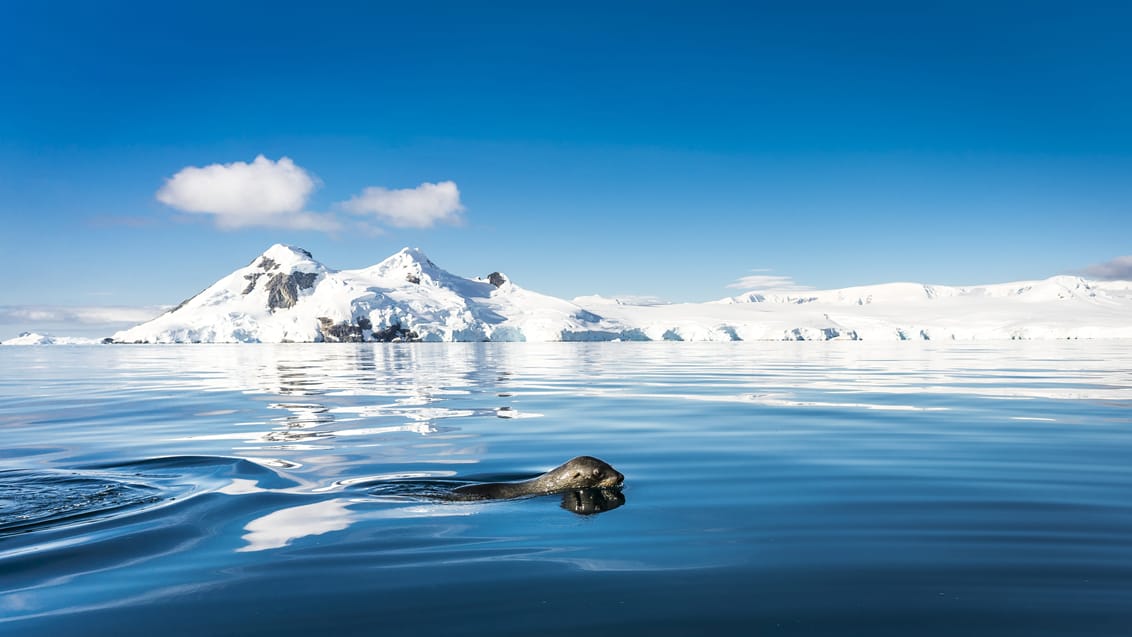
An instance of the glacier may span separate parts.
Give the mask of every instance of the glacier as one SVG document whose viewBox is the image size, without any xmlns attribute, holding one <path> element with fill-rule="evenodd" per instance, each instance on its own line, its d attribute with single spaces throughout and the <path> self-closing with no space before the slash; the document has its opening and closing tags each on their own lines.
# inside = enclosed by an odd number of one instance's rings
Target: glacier
<svg viewBox="0 0 1132 637">
<path fill-rule="evenodd" d="M 731 341 L 774 340 L 949 341 L 1132 338 L 1132 281 L 1093 281 L 1075 276 L 1057 276 L 1042 280 L 960 287 L 901 282 L 830 290 L 781 293 L 757 291 L 704 303 L 665 303 L 647 299 L 613 299 L 587 295 L 568 301 L 522 288 L 501 271 L 469 279 L 443 270 L 417 248 L 405 248 L 373 266 L 354 270 L 333 270 L 301 248 L 276 243 L 250 262 L 159 317 L 114 334 L 109 340 L 116 343 L 568 341 Z"/>
</svg>

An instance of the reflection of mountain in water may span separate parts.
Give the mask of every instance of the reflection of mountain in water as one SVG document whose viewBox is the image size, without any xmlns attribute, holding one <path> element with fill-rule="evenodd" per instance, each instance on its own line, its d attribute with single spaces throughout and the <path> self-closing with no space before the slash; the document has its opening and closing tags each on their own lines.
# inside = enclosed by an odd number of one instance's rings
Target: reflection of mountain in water
<svg viewBox="0 0 1132 637">
<path fill-rule="evenodd" d="M 469 388 L 502 373 L 497 367 L 487 371 L 475 362 L 482 352 L 439 349 L 430 352 L 414 348 L 381 345 L 334 348 L 289 344 L 284 346 L 226 347 L 199 351 L 182 350 L 187 373 L 177 381 L 188 391 L 238 391 L 284 398 L 264 405 L 264 409 L 284 411 L 280 416 L 264 414 L 249 421 L 245 415 L 216 426 L 218 417 L 227 415 L 223 410 L 201 412 L 209 420 L 199 433 L 178 436 L 177 441 L 231 441 L 241 443 L 229 449 L 240 454 L 259 455 L 258 450 L 310 451 L 336 448 L 344 438 L 386 437 L 404 433 L 426 436 L 459 430 L 455 425 L 441 426 L 438 422 L 466 418 L 527 418 L 539 415 L 517 409 L 505 396 L 473 396 Z M 491 401 L 485 406 L 473 400 L 485 397 Z M 458 451 L 462 455 L 475 453 L 475 447 Z"/>
</svg>

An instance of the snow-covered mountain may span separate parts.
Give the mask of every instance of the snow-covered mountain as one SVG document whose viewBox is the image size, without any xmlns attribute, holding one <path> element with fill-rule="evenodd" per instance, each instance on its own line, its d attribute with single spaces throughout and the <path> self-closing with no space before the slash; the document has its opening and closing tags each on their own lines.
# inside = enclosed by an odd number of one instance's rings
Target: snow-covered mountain
<svg viewBox="0 0 1132 637">
<path fill-rule="evenodd" d="M 114 335 L 114 342 L 273 342 L 396 341 L 547 341 L 585 339 L 609 340 L 621 336 L 619 327 L 567 301 L 522 289 L 498 271 L 477 279 L 461 278 L 438 267 L 419 250 L 407 248 L 366 269 L 332 271 L 303 249 L 277 244 L 252 261 L 167 313 L 152 320 Z"/>
<path fill-rule="evenodd" d="M 1132 281 L 1097 282 L 1071 276 L 1057 276 L 1043 280 L 965 287 L 934 286 L 915 283 L 894 283 L 829 290 L 785 293 L 750 293 L 705 304 L 658 306 L 622 311 L 622 305 L 607 308 L 606 318 L 631 318 L 650 338 L 661 337 L 689 340 L 719 340 L 729 338 L 748 340 L 970 340 L 1098 338 L 1132 338 Z"/>
<path fill-rule="evenodd" d="M 226 342 L 678 340 L 952 340 L 1098 338 L 1132 338 L 1132 282 L 1096 282 L 1066 275 L 1038 281 L 967 287 L 953 287 L 900 283 L 788 294 L 752 293 L 708 303 L 665 304 L 652 301 L 578 297 L 572 302 L 522 289 L 499 271 L 473 280 L 452 274 L 438 267 L 419 250 L 406 248 L 370 268 L 332 271 L 302 249 L 277 244 L 252 261 L 162 316 L 114 335 L 115 343 Z"/>
</svg>

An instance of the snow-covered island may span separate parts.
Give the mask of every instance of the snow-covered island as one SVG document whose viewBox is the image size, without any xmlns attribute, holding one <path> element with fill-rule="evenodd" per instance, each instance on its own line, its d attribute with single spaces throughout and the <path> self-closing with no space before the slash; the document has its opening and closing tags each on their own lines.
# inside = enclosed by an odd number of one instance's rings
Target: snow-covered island
<svg viewBox="0 0 1132 637">
<path fill-rule="evenodd" d="M 0 345 L 89 345 L 102 343 L 104 339 L 98 339 L 82 337 L 56 336 L 32 332 L 23 332 L 17 336 L 4 341 Z"/>
<path fill-rule="evenodd" d="M 787 294 L 751 293 L 706 303 L 653 304 L 588 296 L 569 301 L 526 290 L 498 271 L 479 278 L 464 278 L 441 269 L 419 250 L 406 248 L 370 268 L 334 271 L 316 260 L 304 249 L 277 244 L 241 268 L 159 317 L 113 335 L 115 343 L 450 341 L 582 341 L 649 340 L 720 341 L 753 340 L 966 340 L 1108 338 L 1132 338 L 1132 282 L 1099 282 L 1068 275 L 1036 281 L 962 287 L 899 283 Z"/>
</svg>

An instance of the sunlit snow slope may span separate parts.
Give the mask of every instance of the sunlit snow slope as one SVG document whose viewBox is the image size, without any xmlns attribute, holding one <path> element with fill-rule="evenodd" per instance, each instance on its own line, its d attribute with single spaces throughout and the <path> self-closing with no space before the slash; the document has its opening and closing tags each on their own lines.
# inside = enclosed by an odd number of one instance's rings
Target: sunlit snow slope
<svg viewBox="0 0 1132 637">
<path fill-rule="evenodd" d="M 251 262 L 172 310 L 148 322 L 114 334 L 113 341 L 131 343 L 228 342 L 666 340 L 981 340 L 1091 338 L 1132 338 L 1132 282 L 1096 282 L 1066 275 L 1038 281 L 966 287 L 952 287 L 899 283 L 787 294 L 751 293 L 714 302 L 691 304 L 639 304 L 590 296 L 568 301 L 522 289 L 498 271 L 482 278 L 466 279 L 439 268 L 418 249 L 406 248 L 372 267 L 356 270 L 331 270 L 302 249 L 276 244 Z"/>
<path fill-rule="evenodd" d="M 246 266 L 225 277 L 170 312 L 113 336 L 117 342 L 255 342 L 366 341 L 544 341 L 617 338 L 619 328 L 567 301 L 525 290 L 497 271 L 482 279 L 466 279 L 441 270 L 419 250 L 406 248 L 374 266 L 358 270 L 330 270 L 303 249 L 276 244 Z"/>
</svg>

